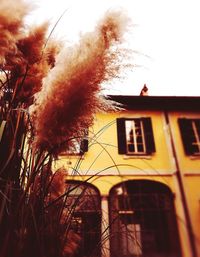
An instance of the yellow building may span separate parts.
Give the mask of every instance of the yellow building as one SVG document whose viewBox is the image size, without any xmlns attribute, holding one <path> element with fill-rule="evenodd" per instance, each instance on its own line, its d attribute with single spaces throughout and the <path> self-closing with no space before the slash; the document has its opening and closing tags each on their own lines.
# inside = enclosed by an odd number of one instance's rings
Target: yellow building
<svg viewBox="0 0 200 257">
<path fill-rule="evenodd" d="M 67 184 L 69 189 L 68 200 L 70 204 L 74 204 L 72 223 L 73 229 L 81 234 L 82 240 L 77 256 L 134 257 L 200 257 L 200 97 L 123 96 L 110 96 L 111 99 L 122 104 L 124 109 L 114 113 L 96 114 L 94 125 L 81 143 L 81 147 L 70 153 L 61 155 L 54 167 L 64 166 L 69 172 Z"/>
</svg>

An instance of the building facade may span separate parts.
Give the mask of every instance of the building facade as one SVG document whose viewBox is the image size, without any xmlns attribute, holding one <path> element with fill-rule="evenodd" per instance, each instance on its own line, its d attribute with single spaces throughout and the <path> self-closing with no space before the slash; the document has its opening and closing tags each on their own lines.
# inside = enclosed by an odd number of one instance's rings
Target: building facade
<svg viewBox="0 0 200 257">
<path fill-rule="evenodd" d="M 172 97 L 150 96 L 109 96 L 110 99 L 121 104 L 122 109 L 116 112 L 105 113 L 96 115 L 93 127 L 88 129 L 86 136 L 79 147 L 70 152 L 63 153 L 55 164 L 54 168 L 64 167 L 68 170 L 67 185 L 69 192 L 68 198 L 69 204 L 76 203 L 73 213 L 72 224 L 73 229 L 81 235 L 80 248 L 77 252 L 77 256 L 128 257 L 200 257 L 200 97 Z"/>
</svg>

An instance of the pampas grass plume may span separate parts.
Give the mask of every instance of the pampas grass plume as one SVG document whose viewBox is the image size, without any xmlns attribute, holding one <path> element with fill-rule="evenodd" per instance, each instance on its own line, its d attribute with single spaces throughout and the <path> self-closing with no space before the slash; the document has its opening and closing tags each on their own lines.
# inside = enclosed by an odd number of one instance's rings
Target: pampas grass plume
<svg viewBox="0 0 200 257">
<path fill-rule="evenodd" d="M 29 6 L 24 0 L 18 0 L 16 5 L 16 0 L 1 0 L 0 5 L 0 66 L 1 66 L 6 63 L 6 56 L 12 54 L 10 55 L 14 55 L 17 51 L 17 47 L 16 44 L 21 35 L 22 31 L 24 27 L 23 20 L 25 16 L 28 12 L 30 8 L 30 4 Z"/>
<path fill-rule="evenodd" d="M 28 68 L 27 74 L 20 91 L 17 97 L 20 100 L 24 102 L 31 102 L 33 95 L 37 92 L 41 90 L 42 85 L 42 81 L 47 75 L 50 70 L 54 65 L 56 56 L 60 49 L 61 45 L 59 42 L 51 40 L 46 46 L 46 40 L 47 40 L 46 36 L 48 28 L 48 22 L 41 25 L 33 28 L 32 28 L 27 36 L 23 37 L 18 43 L 18 49 L 20 53 L 21 57 L 21 62 L 17 66 L 17 71 L 19 72 L 18 77 L 24 77 L 22 76 L 25 72 L 25 69 Z"/>
<path fill-rule="evenodd" d="M 57 59 L 55 66 L 43 81 L 42 90 L 35 95 L 35 102 L 31 109 L 31 114 L 34 121 L 35 129 L 35 145 L 44 150 L 48 150 L 53 152 L 58 150 L 64 142 L 71 143 L 70 139 L 75 137 L 78 138 L 83 135 L 83 131 L 93 123 L 93 116 L 96 111 L 104 110 L 105 106 L 104 102 L 100 96 L 102 88 L 102 83 L 116 76 L 119 70 L 119 63 L 117 63 L 117 59 L 120 54 L 119 48 L 112 48 L 121 40 L 123 32 L 126 27 L 127 21 L 126 17 L 121 13 L 109 11 L 105 16 L 98 24 L 92 33 L 88 33 L 82 36 L 78 44 L 61 52 Z"/>
</svg>

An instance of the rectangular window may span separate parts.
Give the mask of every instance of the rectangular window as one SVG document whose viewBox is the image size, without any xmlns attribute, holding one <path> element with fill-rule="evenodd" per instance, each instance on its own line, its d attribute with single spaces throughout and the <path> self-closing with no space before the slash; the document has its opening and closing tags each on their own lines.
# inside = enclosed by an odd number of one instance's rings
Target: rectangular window
<svg viewBox="0 0 200 257">
<path fill-rule="evenodd" d="M 145 141 L 144 136 L 144 129 L 143 124 L 141 120 L 125 120 L 125 124 L 126 140 L 126 145 L 127 149 L 126 150 L 127 154 L 138 154 L 142 153 L 142 154 L 146 153 Z"/>
<path fill-rule="evenodd" d="M 155 146 L 152 127 L 151 119 L 149 118 L 118 118 L 117 121 L 118 146 L 118 150 L 119 154 L 136 155 L 144 155 L 151 154 L 156 151 L 155 150 Z"/>
<path fill-rule="evenodd" d="M 179 120 L 178 118 L 179 129 L 180 127 L 181 136 L 184 148 L 185 154 L 188 155 L 200 155 L 200 119 L 192 119 L 180 118 Z"/>
</svg>

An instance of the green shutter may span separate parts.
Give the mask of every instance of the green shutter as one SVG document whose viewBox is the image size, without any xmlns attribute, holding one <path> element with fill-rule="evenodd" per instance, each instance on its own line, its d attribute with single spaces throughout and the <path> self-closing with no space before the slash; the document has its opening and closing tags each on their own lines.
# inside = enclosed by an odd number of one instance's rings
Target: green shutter
<svg viewBox="0 0 200 257">
<path fill-rule="evenodd" d="M 117 131 L 118 147 L 118 153 L 121 154 L 126 154 L 126 141 L 125 126 L 125 118 L 117 118 Z"/>
<path fill-rule="evenodd" d="M 194 153 L 194 149 L 192 143 L 193 142 L 195 137 L 194 132 L 192 126 L 192 120 L 190 119 L 183 118 L 179 118 L 178 121 L 179 126 L 184 149 L 186 155 L 192 155 Z"/>
<path fill-rule="evenodd" d="M 152 125 L 151 118 L 142 118 L 143 125 L 144 129 L 145 139 L 146 150 L 147 154 L 148 154 L 152 153 L 156 151 L 154 139 L 153 130 Z"/>
<path fill-rule="evenodd" d="M 84 138 L 81 142 L 80 147 L 80 154 L 85 154 L 83 153 L 88 152 L 88 140 Z"/>
</svg>

